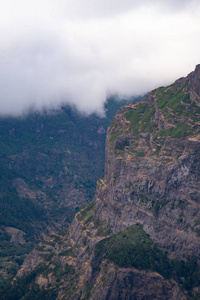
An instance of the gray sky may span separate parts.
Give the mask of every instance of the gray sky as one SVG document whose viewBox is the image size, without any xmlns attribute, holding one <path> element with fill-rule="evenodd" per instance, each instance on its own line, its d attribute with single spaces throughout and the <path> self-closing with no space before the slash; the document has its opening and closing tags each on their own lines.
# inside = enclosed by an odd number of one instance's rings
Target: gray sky
<svg viewBox="0 0 200 300">
<path fill-rule="evenodd" d="M 41 108 L 45 106 L 56 106 L 63 102 L 75 104 L 79 110 L 90 113 L 95 111 L 102 112 L 103 103 L 108 95 L 117 93 L 123 96 L 129 96 L 143 94 L 156 87 L 169 84 L 179 77 L 185 76 L 194 69 L 196 64 L 200 64 L 200 0 L 193 0 L 131 0 L 26 0 L 0 0 L 0 113 L 19 115 L 30 107 Z"/>
</svg>

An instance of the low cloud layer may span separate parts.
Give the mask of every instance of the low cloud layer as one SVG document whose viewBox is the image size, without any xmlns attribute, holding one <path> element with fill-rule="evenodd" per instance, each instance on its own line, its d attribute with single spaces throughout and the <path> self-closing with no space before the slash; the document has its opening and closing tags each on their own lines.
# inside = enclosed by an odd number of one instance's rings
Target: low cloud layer
<svg viewBox="0 0 200 300">
<path fill-rule="evenodd" d="M 34 0 L 17 0 L 19 1 L 1 0 L 0 9 L 0 113 L 18 115 L 30 107 L 37 108 L 56 106 L 62 103 L 73 103 L 79 110 L 89 113 L 96 111 L 101 113 L 107 96 L 116 93 L 123 96 L 129 96 L 143 94 L 156 87 L 170 83 L 180 76 L 186 76 L 200 61 L 200 6 L 199 1 L 184 0 L 170 1 L 152 0 L 150 5 L 148 0 L 141 1 L 89 0 L 81 1 L 73 0 Z"/>
</svg>

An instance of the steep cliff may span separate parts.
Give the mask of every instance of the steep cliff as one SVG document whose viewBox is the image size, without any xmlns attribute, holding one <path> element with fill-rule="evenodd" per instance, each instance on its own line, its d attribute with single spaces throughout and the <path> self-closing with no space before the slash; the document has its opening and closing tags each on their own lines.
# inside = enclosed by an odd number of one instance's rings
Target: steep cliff
<svg viewBox="0 0 200 300">
<path fill-rule="evenodd" d="M 199 257 L 200 249 L 200 193 L 199 189 L 200 171 L 200 64 L 195 70 L 186 77 L 178 80 L 173 84 L 167 87 L 161 87 L 149 93 L 147 97 L 140 102 L 127 105 L 118 111 L 107 132 L 105 172 L 105 176 L 98 180 L 97 188 L 94 200 L 77 214 L 67 233 L 55 236 L 39 245 L 25 261 L 18 274 L 19 286 L 21 280 L 28 272 L 35 271 L 32 281 L 36 283 L 47 292 L 50 288 L 55 298 L 62 299 L 193 299 L 199 299 L 200 283 Z"/>
</svg>

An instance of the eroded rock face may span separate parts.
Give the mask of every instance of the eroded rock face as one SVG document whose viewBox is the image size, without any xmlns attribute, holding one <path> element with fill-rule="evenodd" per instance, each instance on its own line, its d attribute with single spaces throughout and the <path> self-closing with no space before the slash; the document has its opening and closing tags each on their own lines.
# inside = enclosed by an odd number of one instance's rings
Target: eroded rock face
<svg viewBox="0 0 200 300">
<path fill-rule="evenodd" d="M 25 242 L 24 236 L 26 235 L 25 232 L 22 231 L 18 229 L 11 227 L 5 227 L 6 232 L 11 236 L 10 242 L 14 244 L 15 245 L 24 244 Z"/>
<path fill-rule="evenodd" d="M 62 260 L 69 265 L 73 265 L 75 276 L 65 274 L 58 290 L 58 299 L 138 299 L 190 299 L 200 290 L 198 279 L 190 288 L 190 295 L 183 287 L 184 273 L 180 281 L 171 268 L 169 277 L 165 276 L 159 269 L 152 265 L 146 268 L 142 264 L 136 269 L 132 263 L 118 264 L 115 254 L 121 259 L 117 250 L 125 244 L 129 247 L 137 244 L 141 246 L 143 251 L 148 244 L 148 251 L 161 251 L 166 260 L 176 259 L 186 261 L 190 256 L 198 263 L 200 250 L 200 194 L 199 190 L 200 172 L 200 80 L 199 75 L 200 69 L 198 65 L 194 72 L 176 82 L 171 86 L 154 90 L 143 100 L 139 103 L 127 105 L 118 111 L 107 133 L 105 171 L 105 176 L 98 181 L 96 193 L 93 201 L 77 214 L 65 238 L 54 247 L 52 259 L 48 266 L 49 270 L 53 270 L 58 262 L 58 257 L 62 256 Z M 134 226 L 130 235 L 125 231 L 134 224 L 142 228 L 144 235 L 135 235 Z M 49 278 L 56 280 L 54 272 L 50 271 Z M 116 238 L 115 250 L 112 247 L 112 237 Z"/>
<path fill-rule="evenodd" d="M 156 273 L 148 272 L 144 272 L 132 269 L 132 270 L 125 269 L 115 270 L 112 267 L 106 275 L 105 279 L 105 283 L 102 287 L 98 286 L 92 290 L 94 291 L 90 299 L 96 300 L 96 299 L 100 300 L 109 299 L 114 300 L 118 299 L 122 300 L 131 299 L 163 299 L 171 299 L 181 299 L 179 300 L 188 299 L 181 292 L 175 282 L 168 283 L 170 282 L 164 279 Z"/>
<path fill-rule="evenodd" d="M 145 230 L 156 243 L 165 250 L 170 251 L 170 255 L 179 258 L 186 258 L 189 254 L 198 257 L 200 249 L 199 236 L 198 237 L 200 216 L 199 212 L 200 204 L 199 182 L 200 176 L 200 145 L 198 136 L 200 115 L 199 107 L 200 103 L 199 99 L 191 100 L 190 94 L 197 93 L 200 85 L 199 65 L 192 74 L 169 87 L 151 92 L 140 104 L 131 104 L 121 109 L 117 114 L 108 131 L 107 138 L 105 173 L 105 186 L 104 191 L 97 192 L 98 198 L 96 213 L 109 224 L 114 233 L 134 223 L 141 223 Z M 130 142 L 120 149 L 119 145 L 128 140 Z"/>
<path fill-rule="evenodd" d="M 186 140 L 181 142 L 182 154 L 177 160 L 172 156 L 171 162 L 165 162 L 166 156 L 158 157 L 152 156 L 138 157 L 132 156 L 127 148 L 123 153 L 124 157 L 121 157 L 122 153 L 115 153 L 107 146 L 106 160 L 107 164 L 105 176 L 106 188 L 103 192 L 99 192 L 99 200 L 97 204 L 96 213 L 109 224 L 114 233 L 134 223 L 141 223 L 154 241 L 167 250 L 174 252 L 174 255 L 183 258 L 189 255 L 193 255 L 198 256 L 199 250 L 199 238 L 195 231 L 198 227 L 197 223 L 200 218 L 199 211 L 199 205 L 200 195 L 198 190 L 200 170 L 199 149 L 199 143 Z M 169 137 L 167 143 L 177 150 L 179 145 Z"/>
</svg>

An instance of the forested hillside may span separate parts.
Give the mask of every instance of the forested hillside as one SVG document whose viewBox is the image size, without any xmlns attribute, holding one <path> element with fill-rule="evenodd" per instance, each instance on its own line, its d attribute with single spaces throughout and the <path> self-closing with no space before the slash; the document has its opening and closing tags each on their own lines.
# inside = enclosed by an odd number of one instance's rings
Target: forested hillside
<svg viewBox="0 0 200 300">
<path fill-rule="evenodd" d="M 36 241 L 40 240 L 43 234 L 65 229 L 72 220 L 77 211 L 93 198 L 98 177 L 103 175 L 104 165 L 105 140 L 107 128 L 118 108 L 127 102 L 127 100 L 117 101 L 111 97 L 105 104 L 105 117 L 101 117 L 95 114 L 88 116 L 81 115 L 75 108 L 65 106 L 56 110 L 37 112 L 32 112 L 20 118 L 10 117 L 0 117 L 0 124 L 0 276 L 7 277 L 15 274 L 19 266 Z"/>
</svg>

